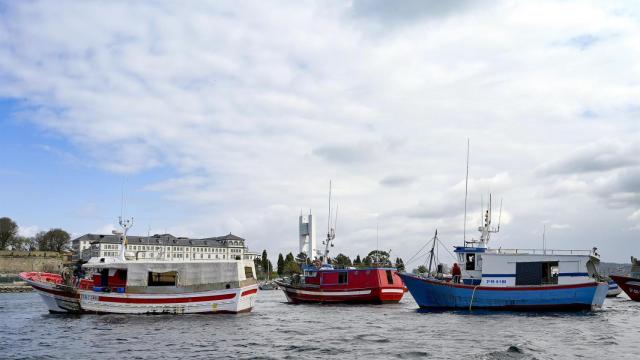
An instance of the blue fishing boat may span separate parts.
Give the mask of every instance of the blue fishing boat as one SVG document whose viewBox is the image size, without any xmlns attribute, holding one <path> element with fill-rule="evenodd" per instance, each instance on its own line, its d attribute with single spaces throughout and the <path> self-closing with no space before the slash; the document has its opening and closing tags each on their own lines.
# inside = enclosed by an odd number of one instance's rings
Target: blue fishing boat
<svg viewBox="0 0 640 360">
<path fill-rule="evenodd" d="M 464 246 L 455 247 L 455 253 L 460 264 L 460 274 L 454 274 L 453 279 L 447 279 L 440 274 L 423 276 L 405 273 L 399 274 L 412 296 L 421 308 L 434 309 L 457 309 L 542 310 L 560 311 L 573 310 L 591 310 L 601 307 L 609 289 L 607 282 L 600 281 L 601 277 L 597 272 L 599 257 L 595 248 L 591 250 L 553 250 L 493 249 L 487 247 L 491 234 L 499 231 L 499 228 L 491 228 L 491 204 L 484 215 L 483 225 L 477 229 L 482 233 L 479 240 L 464 241 Z"/>
<path fill-rule="evenodd" d="M 622 290 L 614 280 L 609 280 L 608 283 L 608 290 L 607 297 L 617 297 L 622 291 Z"/>
</svg>

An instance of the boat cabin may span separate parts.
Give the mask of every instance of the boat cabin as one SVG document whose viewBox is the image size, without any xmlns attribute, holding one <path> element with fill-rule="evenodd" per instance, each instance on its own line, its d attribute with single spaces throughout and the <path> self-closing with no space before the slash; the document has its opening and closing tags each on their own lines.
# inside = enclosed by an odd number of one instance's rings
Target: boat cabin
<svg viewBox="0 0 640 360">
<path fill-rule="evenodd" d="M 595 282 L 599 260 L 590 250 L 552 250 L 492 249 L 481 247 L 461 247 L 454 249 L 461 268 L 463 283 L 470 285 L 497 286 L 525 286 L 566 285 L 582 283 L 590 280 Z"/>
<path fill-rule="evenodd" d="M 138 293 L 177 293 L 236 288 L 256 283 L 254 266 L 253 261 L 247 260 L 206 262 L 202 263 L 162 261 L 151 262 L 129 261 L 114 258 L 103 258 L 88 262 L 82 266 L 90 271 L 91 278 L 80 285 L 84 288 L 99 292 Z"/>
<path fill-rule="evenodd" d="M 319 269 L 313 266 L 305 266 L 303 269 L 303 276 L 300 277 L 300 283 L 312 286 L 326 286 L 339 288 L 344 287 L 364 287 L 387 286 L 397 286 L 402 285 L 402 281 L 396 273 L 396 268 L 356 268 L 336 269 L 329 265 L 324 265 Z"/>
</svg>

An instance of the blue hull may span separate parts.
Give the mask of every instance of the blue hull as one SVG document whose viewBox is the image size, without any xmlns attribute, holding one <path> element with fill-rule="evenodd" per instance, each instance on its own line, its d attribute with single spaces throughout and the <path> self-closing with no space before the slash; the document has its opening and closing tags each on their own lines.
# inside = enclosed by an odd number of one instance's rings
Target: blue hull
<svg viewBox="0 0 640 360">
<path fill-rule="evenodd" d="M 588 283 L 576 285 L 561 285 L 516 287 L 493 287 L 456 284 L 433 279 L 424 279 L 411 274 L 401 273 L 399 275 L 418 304 L 421 308 L 444 309 L 471 309 L 480 308 L 485 309 L 535 311 L 545 310 L 549 311 L 588 310 L 601 307 L 608 291 L 608 283 Z"/>
</svg>

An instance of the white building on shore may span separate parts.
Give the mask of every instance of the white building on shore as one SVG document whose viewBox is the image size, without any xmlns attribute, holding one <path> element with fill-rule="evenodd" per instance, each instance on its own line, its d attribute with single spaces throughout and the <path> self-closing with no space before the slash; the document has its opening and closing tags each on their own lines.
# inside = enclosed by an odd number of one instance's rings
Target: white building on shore
<svg viewBox="0 0 640 360">
<path fill-rule="evenodd" d="M 178 238 L 170 234 L 158 234 L 151 236 L 127 236 L 128 241 L 126 253 L 136 260 L 147 260 L 152 259 L 163 260 L 194 261 L 237 260 L 241 259 L 252 260 L 258 257 L 257 253 L 250 252 L 243 238 L 230 234 L 222 236 L 198 239 L 193 239 L 181 237 Z M 92 257 L 114 257 L 119 256 L 122 245 L 121 235 L 86 234 L 73 240 L 72 245 L 74 252 L 73 259 L 87 261 Z"/>
</svg>

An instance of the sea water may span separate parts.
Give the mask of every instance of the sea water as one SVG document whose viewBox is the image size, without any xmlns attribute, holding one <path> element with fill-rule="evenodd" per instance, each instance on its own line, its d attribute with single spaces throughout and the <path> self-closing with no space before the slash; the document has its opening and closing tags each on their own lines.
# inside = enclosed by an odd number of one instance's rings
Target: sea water
<svg viewBox="0 0 640 360">
<path fill-rule="evenodd" d="M 521 313 L 478 311 L 454 311 L 432 312 L 420 311 L 408 292 L 399 304 L 371 305 L 296 305 L 287 303 L 281 290 L 259 292 L 257 305 L 252 313 L 236 315 L 67 315 L 49 314 L 37 293 L 0 294 L 0 359 L 7 359 L 222 359 L 394 359 L 563 359 L 572 358 L 595 359 L 640 359 L 640 304 L 623 297 L 606 300 L 603 309 L 595 312 L 565 313 Z"/>
</svg>

